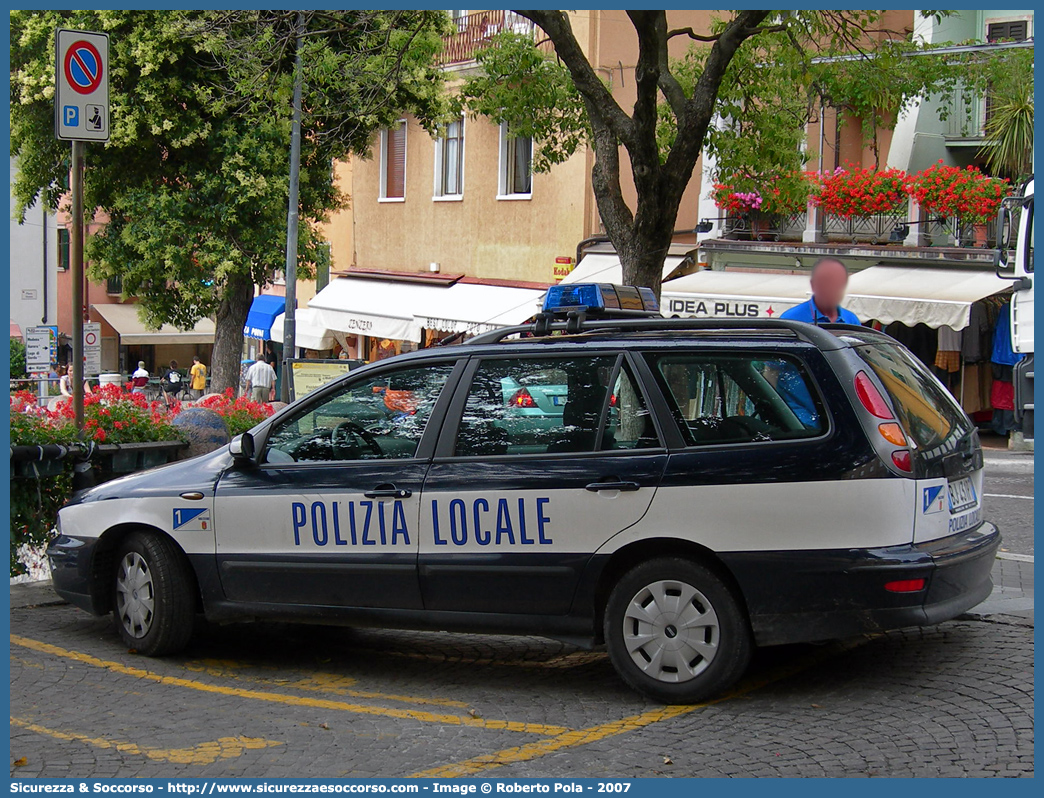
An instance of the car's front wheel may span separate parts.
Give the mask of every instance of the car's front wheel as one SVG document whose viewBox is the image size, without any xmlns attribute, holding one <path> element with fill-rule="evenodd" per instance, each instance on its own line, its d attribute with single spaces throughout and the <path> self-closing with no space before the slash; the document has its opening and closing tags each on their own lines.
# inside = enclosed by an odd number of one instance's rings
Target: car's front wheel
<svg viewBox="0 0 1044 798">
<path fill-rule="evenodd" d="M 160 535 L 144 532 L 133 532 L 125 537 L 118 546 L 113 584 L 113 605 L 114 626 L 127 646 L 144 656 L 158 656 L 174 653 L 184 648 L 192 637 L 195 618 L 195 582 L 190 565 L 172 541 Z"/>
<path fill-rule="evenodd" d="M 647 561 L 627 572 L 614 586 L 607 603 L 604 622 L 604 634 L 611 660 L 619 675 L 634 689 L 656 700 L 666 703 L 694 703 L 722 691 L 739 679 L 749 663 L 753 646 L 749 623 L 730 587 L 715 573 L 703 565 L 683 558 L 670 557 Z"/>
</svg>

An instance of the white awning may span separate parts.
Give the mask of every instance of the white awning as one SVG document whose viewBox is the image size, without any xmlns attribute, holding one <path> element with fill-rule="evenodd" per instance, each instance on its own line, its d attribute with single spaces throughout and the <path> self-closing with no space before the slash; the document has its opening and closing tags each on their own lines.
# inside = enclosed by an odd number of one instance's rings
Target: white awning
<svg viewBox="0 0 1044 798">
<path fill-rule="evenodd" d="M 309 308 L 318 311 L 315 323 L 329 330 L 400 340 L 421 341 L 421 329 L 431 329 L 443 332 L 479 333 L 523 322 L 539 310 L 538 303 L 544 292 L 540 290 L 459 282 L 452 285 L 428 285 L 401 281 L 366 278 L 338 277 L 309 301 Z"/>
<path fill-rule="evenodd" d="M 295 343 L 297 347 L 319 351 L 333 349 L 336 341 L 331 331 L 321 324 L 318 318 L 319 312 L 311 308 L 297 308 L 295 315 Z M 275 317 L 271 326 L 270 340 L 282 343 L 284 336 L 285 313 Z"/>
<path fill-rule="evenodd" d="M 543 290 L 459 282 L 430 296 L 415 312 L 416 321 L 421 327 L 445 332 L 477 334 L 523 323 L 540 310 L 539 303 L 545 292 Z"/>
<path fill-rule="evenodd" d="M 808 275 L 798 274 L 781 274 L 703 270 L 663 283 L 661 297 L 661 313 L 668 317 L 674 316 L 702 318 L 775 318 L 782 312 L 807 300 L 811 293 Z"/>
<path fill-rule="evenodd" d="M 215 324 L 213 320 L 203 319 L 196 323 L 192 329 L 182 331 L 171 325 L 164 324 L 157 330 L 148 329 L 138 316 L 138 306 L 134 304 L 91 304 L 91 310 L 96 313 L 118 332 L 120 345 L 193 344 L 210 344 L 214 342 Z"/>
<path fill-rule="evenodd" d="M 969 324 L 970 307 L 973 302 L 1010 288 L 1011 284 L 988 271 L 932 268 L 915 268 L 878 265 L 853 274 L 849 280 L 844 305 L 863 321 L 876 320 L 884 324 L 898 321 L 910 326 L 923 323 L 933 328 L 948 326 L 955 330 L 963 329 Z"/>
<path fill-rule="evenodd" d="M 587 253 L 567 277 L 563 278 L 562 283 L 570 284 L 575 283 L 600 283 L 623 284 L 621 260 L 618 255 L 606 253 Z M 685 256 L 669 255 L 665 259 L 662 275 L 664 280 L 685 260 Z"/>
<path fill-rule="evenodd" d="M 318 311 L 316 322 L 326 329 L 351 334 L 417 342 L 421 342 L 421 329 L 411 309 L 431 300 L 431 295 L 447 290 L 444 286 L 437 286 L 368 278 L 337 277 L 309 301 L 309 308 Z"/>
</svg>

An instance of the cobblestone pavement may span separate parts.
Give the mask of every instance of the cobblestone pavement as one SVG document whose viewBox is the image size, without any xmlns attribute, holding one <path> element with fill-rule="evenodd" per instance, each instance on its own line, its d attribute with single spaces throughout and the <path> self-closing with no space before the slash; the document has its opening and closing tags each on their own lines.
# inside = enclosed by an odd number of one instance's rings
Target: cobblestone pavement
<svg viewBox="0 0 1044 798">
<path fill-rule="evenodd" d="M 1030 612 L 996 604 L 941 626 L 819 646 L 794 646 L 760 650 L 744 681 L 729 694 L 697 707 L 663 707 L 643 700 L 618 681 L 603 651 L 587 652 L 545 639 L 247 624 L 203 630 L 184 656 L 155 660 L 135 656 L 121 646 L 109 623 L 62 604 L 44 587 L 11 590 L 11 773 L 17 777 L 91 777 L 486 776 L 490 777 L 795 776 L 1028 776 L 1033 774 L 1033 664 L 1032 561 L 998 561 L 999 589 L 989 601 L 1029 600 Z"/>
</svg>

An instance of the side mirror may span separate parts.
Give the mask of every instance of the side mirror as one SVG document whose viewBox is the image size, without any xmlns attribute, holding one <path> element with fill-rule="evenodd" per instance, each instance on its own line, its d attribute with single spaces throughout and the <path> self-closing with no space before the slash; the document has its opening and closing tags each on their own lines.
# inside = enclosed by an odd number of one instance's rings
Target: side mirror
<svg viewBox="0 0 1044 798">
<path fill-rule="evenodd" d="M 254 440 L 252 436 L 249 432 L 245 432 L 232 439 L 228 446 L 229 452 L 236 462 L 242 464 L 255 462 L 255 449 Z"/>
<path fill-rule="evenodd" d="M 1011 279 L 1011 274 L 1001 274 L 1002 270 L 1006 271 L 1012 268 L 1007 261 L 1007 251 L 1012 231 L 1012 213 L 1010 208 L 1003 204 L 998 210 L 996 225 L 995 273 L 1002 279 Z"/>
</svg>

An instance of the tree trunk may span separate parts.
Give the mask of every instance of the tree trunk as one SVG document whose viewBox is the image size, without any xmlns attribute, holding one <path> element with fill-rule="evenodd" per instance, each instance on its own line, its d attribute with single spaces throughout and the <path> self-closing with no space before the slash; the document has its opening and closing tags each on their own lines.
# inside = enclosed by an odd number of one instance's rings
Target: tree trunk
<svg viewBox="0 0 1044 798">
<path fill-rule="evenodd" d="M 247 281 L 240 279 L 230 283 L 216 315 L 215 326 L 215 336 L 211 367 L 211 392 L 219 393 L 230 387 L 235 391 L 239 388 L 243 341 L 243 330 L 253 297 L 253 284 Z"/>
</svg>

